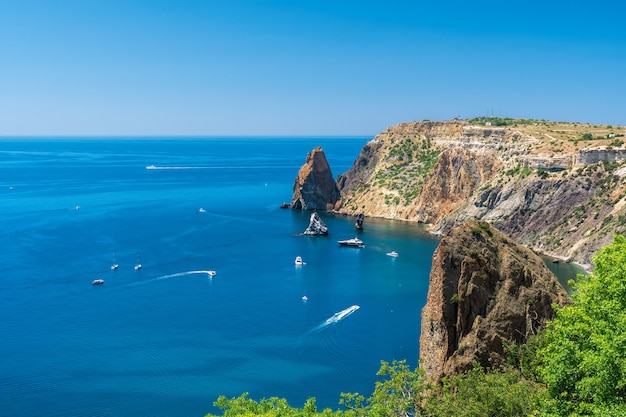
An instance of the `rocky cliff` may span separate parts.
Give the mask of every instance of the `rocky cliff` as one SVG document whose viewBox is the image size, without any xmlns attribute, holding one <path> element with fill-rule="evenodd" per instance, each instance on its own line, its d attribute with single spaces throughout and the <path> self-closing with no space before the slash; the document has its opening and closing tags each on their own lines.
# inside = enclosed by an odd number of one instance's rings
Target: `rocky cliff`
<svg viewBox="0 0 626 417">
<path fill-rule="evenodd" d="M 518 244 L 485 222 L 472 220 L 453 229 L 443 237 L 433 256 L 427 302 L 422 312 L 422 327 L 420 341 L 421 366 L 432 381 L 437 382 L 443 377 L 469 370 L 474 360 L 486 367 L 502 364 L 505 359 L 505 344 L 522 344 L 554 316 L 553 303 L 563 305 L 569 301 L 568 295 L 538 256 L 529 249 Z"/>
<path fill-rule="evenodd" d="M 363 213 L 367 216 L 422 222 L 434 233 L 442 234 L 469 219 L 481 219 L 489 222 L 521 243 L 549 255 L 588 266 L 595 250 L 611 242 L 614 232 L 626 233 L 626 152 L 623 141 L 626 128 L 622 127 L 512 119 L 493 119 L 504 126 L 493 126 L 488 119 L 404 123 L 387 129 L 365 145 L 352 167 L 336 180 L 342 195 L 335 212 L 350 215 Z"/>
<path fill-rule="evenodd" d="M 307 155 L 305 164 L 300 168 L 293 187 L 293 195 L 291 207 L 295 209 L 306 210 L 327 210 L 332 209 L 340 198 L 340 192 L 334 179 L 329 165 L 322 147 L 316 147 Z"/>
</svg>

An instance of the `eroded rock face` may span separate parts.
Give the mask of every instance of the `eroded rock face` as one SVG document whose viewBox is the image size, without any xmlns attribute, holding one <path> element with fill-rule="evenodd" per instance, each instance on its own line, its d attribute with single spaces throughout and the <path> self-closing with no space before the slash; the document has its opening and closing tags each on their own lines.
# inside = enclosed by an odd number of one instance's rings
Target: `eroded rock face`
<svg viewBox="0 0 626 417">
<path fill-rule="evenodd" d="M 426 306 L 422 309 L 422 325 L 420 341 L 421 365 L 432 382 L 439 382 L 442 377 L 460 373 L 470 369 L 474 360 L 486 367 L 502 364 L 505 360 L 505 344 L 521 344 L 545 325 L 546 321 L 554 317 L 553 302 L 561 306 L 571 301 L 569 296 L 543 262 L 534 252 L 518 244 L 485 222 L 472 220 L 453 229 L 442 239 L 434 254 Z"/>
<path fill-rule="evenodd" d="M 340 198 L 340 192 L 334 179 L 329 165 L 326 159 L 324 151 L 321 147 L 315 147 L 307 156 L 306 162 L 300 169 L 293 188 L 294 193 L 291 204 L 291 208 L 303 210 L 328 210 L 332 209 Z"/>
<path fill-rule="evenodd" d="M 325 224 L 316 211 L 311 214 L 309 226 L 307 228 L 303 233 L 305 235 L 311 235 L 315 236 L 328 235 L 328 228 L 326 224 Z"/>
<path fill-rule="evenodd" d="M 489 180 L 500 167 L 496 152 L 486 151 L 478 152 L 462 148 L 451 148 L 443 152 L 433 170 L 433 174 L 425 179 L 423 191 L 413 205 L 409 205 L 410 212 L 415 214 L 422 223 L 435 223 L 440 219 L 450 213 L 459 202 L 467 198 L 482 184 Z"/>
</svg>

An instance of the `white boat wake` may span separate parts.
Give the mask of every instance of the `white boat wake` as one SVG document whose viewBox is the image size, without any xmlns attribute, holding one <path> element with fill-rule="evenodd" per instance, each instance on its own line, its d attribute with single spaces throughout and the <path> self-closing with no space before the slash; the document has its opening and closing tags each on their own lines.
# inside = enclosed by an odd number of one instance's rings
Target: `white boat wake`
<svg viewBox="0 0 626 417">
<path fill-rule="evenodd" d="M 172 274 L 164 275 L 133 283 L 127 284 L 127 286 L 131 286 L 144 285 L 154 281 L 165 280 L 178 277 L 193 275 L 205 275 L 209 278 L 211 278 L 217 274 L 214 270 L 191 270 L 193 271 L 188 271 L 176 273 Z"/>
<path fill-rule="evenodd" d="M 215 275 L 215 271 L 211 270 L 195 270 L 193 271 L 189 271 L 177 273 L 166 275 L 160 276 L 155 278 L 156 280 L 160 280 L 173 278 L 182 276 L 193 275 L 206 275 L 209 277 L 211 277 Z"/>
<path fill-rule="evenodd" d="M 314 333 L 323 329 L 344 319 L 353 313 L 361 307 L 358 305 L 353 305 L 341 311 L 334 314 L 323 322 L 309 331 L 308 334 Z"/>
<path fill-rule="evenodd" d="M 149 165 L 145 167 L 148 170 L 180 170 L 201 169 L 208 169 L 215 168 L 217 167 L 207 166 L 161 166 Z"/>
<path fill-rule="evenodd" d="M 251 169 L 268 168 L 264 165 L 253 166 L 243 165 L 221 166 L 195 166 L 161 165 L 148 165 L 144 168 L 147 170 L 183 170 L 206 169 L 216 169 L 214 170 L 223 169 L 231 170 Z M 282 166 L 278 165 L 273 168 L 296 168 L 298 167 L 286 166 Z"/>
</svg>

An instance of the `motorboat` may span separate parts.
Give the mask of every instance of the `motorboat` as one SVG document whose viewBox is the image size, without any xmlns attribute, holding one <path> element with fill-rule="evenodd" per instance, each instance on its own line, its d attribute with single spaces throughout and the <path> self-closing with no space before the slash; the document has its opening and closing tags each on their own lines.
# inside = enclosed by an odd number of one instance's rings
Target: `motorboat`
<svg viewBox="0 0 626 417">
<path fill-rule="evenodd" d="M 391 257 L 397 258 L 400 255 L 395 251 L 390 251 L 392 252 L 388 252 L 387 255 Z"/>
<path fill-rule="evenodd" d="M 92 282 L 93 285 L 100 285 L 104 283 L 104 280 L 102 279 L 94 279 Z"/>
<path fill-rule="evenodd" d="M 354 305 L 350 307 L 341 311 L 342 312 L 335 313 L 334 318 L 338 321 L 351 314 L 355 311 L 359 309 L 361 307 L 358 305 Z"/>
<path fill-rule="evenodd" d="M 304 263 L 301 256 L 297 256 L 295 259 L 295 265 L 298 266 L 305 265 L 305 261 Z"/>
<path fill-rule="evenodd" d="M 339 321 L 350 315 L 360 308 L 360 306 L 358 305 L 353 305 L 341 311 L 336 313 L 324 322 L 325 325 L 327 325 L 338 322 Z"/>
<path fill-rule="evenodd" d="M 201 207 L 198 211 L 201 213 L 206 213 L 206 210 L 205 209 Z"/>
<path fill-rule="evenodd" d="M 207 274 L 211 277 L 215 276 L 216 275 L 216 271 L 214 270 L 211 270 L 207 271 Z"/>
<path fill-rule="evenodd" d="M 308 298 L 305 294 L 302 298 L 303 301 L 308 301 Z"/>
<path fill-rule="evenodd" d="M 113 263 L 110 268 L 112 270 L 117 270 L 119 268 L 119 264 L 117 262 L 115 254 L 114 257 Z"/>
<path fill-rule="evenodd" d="M 142 265 L 140 261 L 140 256 L 138 253 L 137 258 L 137 262 L 134 266 L 134 270 L 136 270 L 136 271 L 142 268 Z"/>
<path fill-rule="evenodd" d="M 338 241 L 339 245 L 344 246 L 353 247 L 364 248 L 365 246 L 363 242 L 359 239 L 356 237 L 350 239 Z"/>
</svg>

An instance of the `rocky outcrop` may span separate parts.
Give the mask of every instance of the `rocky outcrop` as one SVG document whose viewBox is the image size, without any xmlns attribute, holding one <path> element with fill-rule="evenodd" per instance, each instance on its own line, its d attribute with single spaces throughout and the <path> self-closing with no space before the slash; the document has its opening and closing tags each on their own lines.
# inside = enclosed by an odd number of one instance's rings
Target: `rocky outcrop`
<svg viewBox="0 0 626 417">
<path fill-rule="evenodd" d="M 521 344 L 543 327 L 546 321 L 554 317 L 553 304 L 562 306 L 570 301 L 569 296 L 545 265 L 541 258 L 529 249 L 518 244 L 485 222 L 470 220 L 461 226 L 453 229 L 443 237 L 433 256 L 427 302 L 422 312 L 422 325 L 420 341 L 421 366 L 432 381 L 437 383 L 442 377 L 463 372 L 470 369 L 474 360 L 484 367 L 496 366 L 505 362 L 505 345 Z"/>
<path fill-rule="evenodd" d="M 313 212 L 310 218 L 310 222 L 307 228 L 303 233 L 305 235 L 319 236 L 324 235 L 328 235 L 328 228 L 326 224 L 321 219 L 317 212 Z"/>
<path fill-rule="evenodd" d="M 416 201 L 408 206 L 409 212 L 414 214 L 422 223 L 435 223 L 441 218 L 450 213 L 458 203 L 466 199 L 482 184 L 491 179 L 501 166 L 496 153 L 492 151 L 478 153 L 462 148 L 452 148 L 442 152 L 433 170 L 433 174 L 425 179 L 423 189 Z"/>
<path fill-rule="evenodd" d="M 340 174 L 338 177 L 337 182 L 339 189 L 352 190 L 369 183 L 371 177 L 376 169 L 379 157 L 379 151 L 382 146 L 380 141 L 374 140 L 364 145 L 358 157 L 351 168 L 344 174 Z"/>
<path fill-rule="evenodd" d="M 365 218 L 364 214 L 363 213 L 359 213 L 361 214 L 358 214 L 355 222 L 355 226 L 356 230 L 363 230 L 363 226 Z"/>
<path fill-rule="evenodd" d="M 610 132 L 624 132 L 622 127 L 613 127 L 523 120 L 505 127 L 481 125 L 465 120 L 404 123 L 389 128 L 367 143 L 351 168 L 337 178 L 342 197 L 333 212 L 353 216 L 363 213 L 367 216 L 425 223 L 431 233 L 442 234 L 471 218 L 487 221 L 525 245 L 552 257 L 574 262 L 590 269 L 592 256 L 599 248 L 611 242 L 614 233 L 626 233 L 626 150 L 621 139 Z"/>
<path fill-rule="evenodd" d="M 332 209 L 340 198 L 340 192 L 334 179 L 329 165 L 326 159 L 324 151 L 321 147 L 315 147 L 307 156 L 305 164 L 301 167 L 295 180 L 293 191 L 294 192 L 290 208 L 302 210 L 327 210 Z"/>
</svg>

